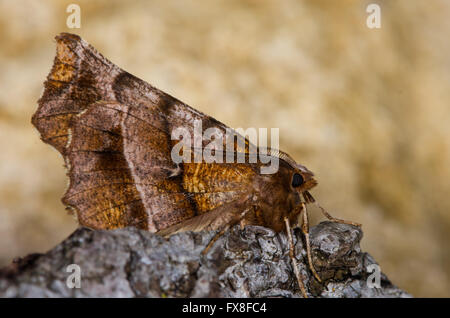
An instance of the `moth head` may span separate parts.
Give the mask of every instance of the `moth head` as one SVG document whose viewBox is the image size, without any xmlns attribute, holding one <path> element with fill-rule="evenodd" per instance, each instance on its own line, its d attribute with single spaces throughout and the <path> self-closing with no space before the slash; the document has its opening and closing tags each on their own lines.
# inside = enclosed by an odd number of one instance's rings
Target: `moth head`
<svg viewBox="0 0 450 318">
<path fill-rule="evenodd" d="M 300 194 L 302 194 L 311 189 L 318 184 L 317 183 L 317 182 L 314 178 L 314 174 L 305 167 L 298 165 L 300 167 L 296 169 L 293 169 L 290 182 L 291 182 L 291 186 L 294 190 Z"/>
<path fill-rule="evenodd" d="M 314 174 L 308 169 L 304 166 L 300 164 L 296 163 L 296 161 L 286 153 L 279 150 L 270 149 L 270 154 L 276 156 L 287 164 L 286 166 L 291 189 L 292 189 L 301 196 L 302 194 L 306 202 L 315 202 L 311 195 L 308 191 L 319 183 L 314 179 Z"/>
</svg>

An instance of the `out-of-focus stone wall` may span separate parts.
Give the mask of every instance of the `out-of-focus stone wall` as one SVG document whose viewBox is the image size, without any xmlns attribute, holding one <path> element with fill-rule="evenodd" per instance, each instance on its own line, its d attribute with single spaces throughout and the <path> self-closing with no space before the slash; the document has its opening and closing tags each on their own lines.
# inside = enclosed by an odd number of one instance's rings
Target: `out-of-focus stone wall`
<svg viewBox="0 0 450 318">
<path fill-rule="evenodd" d="M 450 296 L 450 201 L 448 197 L 450 190 L 450 40 L 450 2 L 410 0 L 380 1 L 382 20 L 381 29 L 368 29 L 366 7 L 372 1 L 289 1 L 243 0 L 201 1 L 80 1 L 82 22 L 81 29 L 68 29 L 66 7 L 74 1 L 24 1 L 0 0 L 0 264 L 7 264 L 13 257 L 48 250 L 74 230 L 77 222 L 65 212 L 60 200 L 67 183 L 62 158 L 49 146 L 42 143 L 30 122 L 55 53 L 54 36 L 61 32 L 73 32 L 80 35 L 116 64 L 194 107 L 233 127 L 280 127 L 280 147 L 315 172 L 320 183 L 313 195 L 337 216 L 362 223 L 365 235 L 361 243 L 380 263 L 382 270 L 402 288 L 416 296 Z"/>
</svg>

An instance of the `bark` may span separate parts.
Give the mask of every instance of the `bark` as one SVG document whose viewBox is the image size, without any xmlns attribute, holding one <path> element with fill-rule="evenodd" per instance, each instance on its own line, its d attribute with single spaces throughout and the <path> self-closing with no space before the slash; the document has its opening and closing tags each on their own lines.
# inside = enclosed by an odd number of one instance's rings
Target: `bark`
<svg viewBox="0 0 450 318">
<path fill-rule="evenodd" d="M 15 261 L 10 265 L 0 270 L 0 297 L 301 297 L 290 261 L 288 243 L 285 233 L 276 233 L 266 228 L 253 225 L 242 230 L 237 226 L 226 233 L 216 242 L 206 255 L 200 254 L 216 232 L 184 233 L 176 234 L 167 239 L 148 232 L 131 228 L 107 231 L 97 231 L 81 228 L 46 254 L 33 254 Z M 359 244 L 363 233 L 358 227 L 330 222 L 323 222 L 311 229 L 311 242 L 316 270 L 322 279 L 322 284 L 313 277 L 308 267 L 301 230 L 294 230 L 295 249 L 299 268 L 310 297 L 411 297 L 395 286 L 381 272 L 379 289 L 366 282 L 376 282 L 375 277 L 368 266 L 377 263 L 369 254 L 361 251 Z M 73 273 L 66 270 L 71 263 L 80 267 L 80 288 L 70 288 L 70 282 L 74 282 Z"/>
</svg>

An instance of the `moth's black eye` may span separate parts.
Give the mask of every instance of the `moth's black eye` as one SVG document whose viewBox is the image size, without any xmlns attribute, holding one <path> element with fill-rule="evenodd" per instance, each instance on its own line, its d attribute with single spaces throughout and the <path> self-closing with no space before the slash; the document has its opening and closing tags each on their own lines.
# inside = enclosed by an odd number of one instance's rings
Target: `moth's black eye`
<svg viewBox="0 0 450 318">
<path fill-rule="evenodd" d="M 296 172 L 293 176 L 292 183 L 292 187 L 298 187 L 303 184 L 304 180 L 302 176 L 303 175 L 301 175 L 297 173 Z"/>
</svg>

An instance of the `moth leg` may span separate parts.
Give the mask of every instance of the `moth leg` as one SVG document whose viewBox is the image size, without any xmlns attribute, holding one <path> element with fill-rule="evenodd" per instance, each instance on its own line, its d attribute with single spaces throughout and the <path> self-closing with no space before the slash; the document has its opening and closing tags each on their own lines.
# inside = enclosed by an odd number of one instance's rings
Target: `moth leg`
<svg viewBox="0 0 450 318">
<path fill-rule="evenodd" d="M 322 211 L 326 218 L 328 218 L 330 221 L 338 223 L 347 224 L 359 227 L 363 226 L 362 225 L 362 224 L 337 218 L 336 218 L 332 216 L 321 206 L 316 202 L 313 203 Z"/>
<path fill-rule="evenodd" d="M 242 221 L 248 212 L 254 208 L 252 207 L 253 208 L 249 208 L 242 212 L 239 216 L 239 218 L 231 220 L 231 221 L 224 225 L 221 229 L 211 240 L 205 248 L 200 254 L 205 255 L 217 240 L 222 236 L 223 236 L 226 231 L 232 226 Z"/>
<path fill-rule="evenodd" d="M 203 250 L 200 254 L 205 255 L 217 240 L 222 236 L 223 236 L 226 231 L 230 228 L 232 224 L 235 224 L 234 222 L 232 223 L 231 222 L 227 224 L 213 237 L 208 244 Z"/>
<path fill-rule="evenodd" d="M 329 214 L 312 196 L 307 190 L 303 194 L 306 203 L 313 203 L 319 208 L 326 218 L 333 222 L 345 224 L 347 224 L 360 227 L 362 226 L 362 224 L 337 218 L 334 217 Z"/>
<path fill-rule="evenodd" d="M 289 220 L 286 216 L 284 219 L 286 227 L 286 231 L 288 236 L 289 246 L 289 256 L 291 260 L 295 275 L 300 289 L 304 298 L 308 298 L 308 296 L 306 292 L 306 289 L 303 282 L 304 276 L 299 272 L 298 268 L 297 263 L 294 252 L 294 246 L 292 234 L 289 222 Z"/>
<path fill-rule="evenodd" d="M 302 226 L 301 228 L 305 238 L 306 244 L 307 255 L 308 259 L 309 267 L 315 278 L 320 282 L 321 282 L 321 280 L 314 267 L 312 260 L 310 243 L 309 234 L 309 226 L 308 215 L 305 203 L 303 202 L 300 204 L 302 205 L 302 209 L 300 213 L 302 214 L 303 219 Z"/>
<path fill-rule="evenodd" d="M 243 230 L 245 227 L 245 220 L 242 219 L 239 223 L 240 223 L 240 230 Z"/>
</svg>

